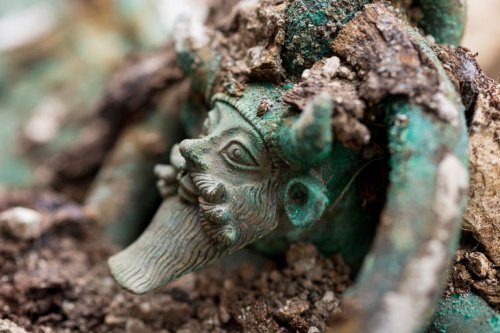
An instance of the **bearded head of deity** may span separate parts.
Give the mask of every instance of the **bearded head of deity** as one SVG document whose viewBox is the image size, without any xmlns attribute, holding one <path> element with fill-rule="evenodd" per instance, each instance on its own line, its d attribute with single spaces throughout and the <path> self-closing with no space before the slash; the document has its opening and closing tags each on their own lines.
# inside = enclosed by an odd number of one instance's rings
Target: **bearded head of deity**
<svg viewBox="0 0 500 333">
<path fill-rule="evenodd" d="M 158 166 L 159 188 L 165 199 L 151 224 L 135 243 L 110 259 L 110 267 L 113 275 L 122 286 L 136 293 L 143 293 L 156 288 L 182 275 L 206 265 L 219 257 L 225 256 L 269 234 L 279 225 L 306 229 L 319 219 L 328 203 L 325 188 L 321 179 L 311 174 L 311 167 L 320 165 L 329 155 L 332 139 L 330 120 L 332 107 L 331 102 L 326 96 L 318 96 L 299 116 L 282 102 L 283 92 L 278 87 L 248 86 L 241 98 L 235 98 L 222 94 L 215 94 L 199 137 L 182 141 L 172 149 L 170 165 Z M 266 111 L 261 110 L 265 103 Z"/>
</svg>

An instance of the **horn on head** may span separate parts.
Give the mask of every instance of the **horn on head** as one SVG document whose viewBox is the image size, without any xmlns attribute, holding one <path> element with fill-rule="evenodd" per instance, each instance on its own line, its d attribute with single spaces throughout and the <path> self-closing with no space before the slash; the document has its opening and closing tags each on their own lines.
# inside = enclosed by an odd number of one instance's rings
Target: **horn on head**
<svg viewBox="0 0 500 333">
<path fill-rule="evenodd" d="M 299 118 L 293 122 L 292 126 L 285 126 L 284 131 L 280 133 L 280 147 L 285 159 L 293 164 L 303 167 L 309 167 L 319 163 L 329 156 L 333 139 L 331 124 L 331 118 L 333 110 L 333 102 L 331 97 L 327 93 L 323 93 L 316 96 L 306 105 Z"/>
</svg>

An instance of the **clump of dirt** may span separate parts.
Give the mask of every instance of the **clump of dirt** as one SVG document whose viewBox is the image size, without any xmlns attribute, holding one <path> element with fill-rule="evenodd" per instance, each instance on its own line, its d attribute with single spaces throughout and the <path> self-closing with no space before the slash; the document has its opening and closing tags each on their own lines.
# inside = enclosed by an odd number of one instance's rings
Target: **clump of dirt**
<svg viewBox="0 0 500 333">
<path fill-rule="evenodd" d="M 32 332 L 45 332 L 47 328 L 54 328 L 85 331 L 92 331 L 102 320 L 102 310 L 106 304 L 102 301 L 113 287 L 112 280 L 108 280 L 108 287 L 98 291 L 93 297 L 83 296 L 85 290 L 86 295 L 91 295 L 93 283 L 103 280 L 96 278 L 98 270 L 96 264 L 101 261 L 105 254 L 110 253 L 104 242 L 97 241 L 95 236 L 85 230 L 78 223 L 74 222 L 58 226 L 31 242 L 20 241 L 1 234 L 0 247 L 0 274 L 2 282 L 0 288 L 0 317 L 8 319 Z"/>
<path fill-rule="evenodd" d="M 351 283 L 348 269 L 339 257 L 329 258 L 322 257 L 312 245 L 300 244 L 291 246 L 280 266 L 280 261 L 263 260 L 260 266 L 248 263 L 231 269 L 218 265 L 189 275 L 155 292 L 141 296 L 133 295 L 120 289 L 110 276 L 105 261 L 116 249 L 105 239 L 103 230 L 86 221 L 73 219 L 55 224 L 46 230 L 42 236 L 32 241 L 22 241 L 0 232 L 0 319 L 0 327 L 7 332 L 22 332 L 22 327 L 30 332 L 126 332 L 130 333 L 163 332 L 319 332 L 324 330 L 326 318 L 333 312 L 339 311 L 340 299 L 344 291 Z"/>
<path fill-rule="evenodd" d="M 325 320 L 333 313 L 340 312 L 339 305 L 341 296 L 345 290 L 351 283 L 349 276 L 349 270 L 338 255 L 328 260 L 320 255 L 314 246 L 307 244 L 297 244 L 291 246 L 286 254 L 286 266 L 282 269 L 267 270 L 252 277 L 252 269 L 247 269 L 244 276 L 239 279 L 224 284 L 225 290 L 221 297 L 221 305 L 227 308 L 232 320 L 239 328 L 238 332 L 250 332 L 249 327 L 253 327 L 256 332 L 274 331 L 285 332 L 317 332 L 325 330 Z M 241 284 L 230 284 L 238 281 Z M 256 291 L 248 294 L 248 290 Z"/>
<path fill-rule="evenodd" d="M 221 84 L 227 93 L 237 96 L 241 94 L 244 84 L 250 79 L 272 82 L 279 82 L 284 80 L 286 74 L 282 64 L 280 53 L 284 43 L 285 33 L 285 13 L 286 5 L 283 1 L 265 0 L 260 2 L 242 3 L 234 7 L 232 13 L 225 22 L 217 27 L 218 29 L 210 32 L 217 35 L 216 39 L 221 58 L 221 67 L 218 75 Z"/>
<path fill-rule="evenodd" d="M 449 296 L 455 293 L 464 294 L 473 291 L 478 294 L 497 310 L 500 310 L 500 268 L 490 261 L 485 254 L 476 250 L 460 250 L 456 252 L 454 264 L 451 270 L 449 280 L 445 291 L 445 295 Z"/>
<path fill-rule="evenodd" d="M 409 21 L 413 25 L 411 26 L 416 26 L 420 22 L 423 17 L 423 13 L 421 8 L 417 4 L 418 1 L 412 0 L 390 0 L 391 4 L 394 8 L 396 13 L 403 18 Z"/>
<path fill-rule="evenodd" d="M 331 57 L 317 62 L 311 68 L 304 71 L 300 82 L 287 91 L 283 100 L 301 110 L 316 96 L 321 93 L 326 93 L 331 96 L 334 104 L 333 115 L 331 121 L 332 129 L 336 138 L 345 146 L 352 148 L 359 148 L 369 143 L 371 137 L 368 127 L 361 122 L 365 117 L 366 106 L 364 101 L 359 96 L 358 90 L 359 84 L 356 74 L 337 57 Z"/>
</svg>

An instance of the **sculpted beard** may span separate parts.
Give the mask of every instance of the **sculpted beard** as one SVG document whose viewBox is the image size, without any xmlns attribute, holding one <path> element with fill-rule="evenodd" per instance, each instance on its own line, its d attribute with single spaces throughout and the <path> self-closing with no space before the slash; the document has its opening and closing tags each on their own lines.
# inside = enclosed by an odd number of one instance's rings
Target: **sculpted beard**
<svg viewBox="0 0 500 333">
<path fill-rule="evenodd" d="M 270 231 L 277 226 L 276 209 L 277 181 L 273 177 L 260 184 L 246 185 L 239 186 L 235 192 L 229 194 L 223 183 L 203 173 L 192 173 L 192 181 L 200 193 L 199 202 L 201 227 L 214 244 L 223 247 L 233 247 L 237 249 L 258 239 L 262 234 L 263 229 Z"/>
<path fill-rule="evenodd" d="M 244 185 L 227 189 L 222 182 L 202 173 L 192 173 L 191 178 L 197 193 L 199 206 L 179 193 L 166 198 L 149 226 L 139 239 L 123 251 L 109 259 L 111 272 L 117 281 L 128 290 L 140 294 L 150 291 L 176 278 L 206 265 L 218 258 L 229 254 L 265 235 L 277 226 L 277 180 L 272 177 L 260 184 Z"/>
<path fill-rule="evenodd" d="M 165 200 L 145 232 L 131 245 L 126 249 L 110 258 L 109 263 L 112 274 L 119 283 L 127 289 L 137 294 L 141 294 L 152 290 L 188 272 L 204 266 L 218 257 L 222 256 L 226 251 L 211 246 L 208 237 L 199 225 L 199 208 L 195 205 L 187 203 L 177 195 L 173 195 Z"/>
</svg>

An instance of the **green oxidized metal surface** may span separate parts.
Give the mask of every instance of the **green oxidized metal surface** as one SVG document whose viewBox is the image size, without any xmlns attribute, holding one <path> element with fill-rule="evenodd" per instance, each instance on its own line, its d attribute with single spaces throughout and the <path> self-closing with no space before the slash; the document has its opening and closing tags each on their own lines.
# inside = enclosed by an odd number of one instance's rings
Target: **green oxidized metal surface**
<svg viewBox="0 0 500 333">
<path fill-rule="evenodd" d="M 310 100 L 300 115 L 282 102 L 284 88 L 263 83 L 248 85 L 238 99 L 222 94 L 208 95 L 217 60 L 213 50 L 203 50 L 191 56 L 180 54 L 196 81 L 194 89 L 210 98 L 211 110 L 199 137 L 182 141 L 172 152 L 169 166 L 162 166 L 160 190 L 166 198 L 151 225 L 139 239 L 127 249 L 110 259 L 112 273 L 122 286 L 136 293 L 144 293 L 239 249 L 267 235 L 256 247 L 268 251 L 280 250 L 288 242 L 299 239 L 312 239 L 324 253 L 341 252 L 354 267 L 360 264 L 370 246 L 374 227 L 373 218 L 363 211 L 361 200 L 350 183 L 364 166 L 357 154 L 334 143 L 329 122 L 332 110 L 331 96 L 321 94 Z M 418 318 L 424 318 L 428 311 L 430 302 L 438 297 L 444 272 L 456 245 L 467 184 L 466 135 L 462 109 L 457 96 L 435 56 L 420 36 L 408 28 L 406 32 L 420 47 L 424 56 L 434 63 L 452 120 L 442 119 L 405 99 L 385 101 L 391 156 L 390 186 L 386 205 L 374 244 L 363 264 L 355 286 L 346 299 L 346 304 L 357 311 L 349 320 L 358 320 L 353 324 L 360 331 L 396 329 L 402 323 L 393 315 L 401 310 L 418 311 Z M 284 48 L 284 62 L 287 67 L 287 52 L 294 52 L 308 61 L 299 64 L 289 56 L 288 61 L 289 70 L 294 74 L 330 52 L 314 46 L 306 36 L 308 28 L 324 25 L 326 3 L 320 3 L 316 11 L 301 12 L 291 6 L 287 30 L 298 37 L 296 46 L 292 38 Z M 419 293 L 412 294 L 412 278 L 425 272 L 430 280 Z M 329 45 L 330 40 L 312 35 L 315 42 Z M 354 10 L 342 14 L 341 22 L 353 17 Z M 268 107 L 262 114 L 257 111 L 264 100 Z M 443 211 L 432 207 L 435 202 L 442 204 Z M 408 327 L 418 327 L 421 322 L 411 322 Z M 456 178 L 447 177 L 448 172 L 455 172 Z M 309 24 L 298 24 L 302 19 Z M 295 2 L 295 7 L 305 3 Z"/>
<path fill-rule="evenodd" d="M 347 23 L 362 9 L 365 4 L 371 3 L 371 0 L 337 0 L 333 1 L 325 0 L 320 1 L 300 0 L 293 0 L 287 9 L 285 45 L 282 54 L 285 68 L 293 75 L 300 75 L 304 69 L 308 68 L 315 62 L 332 54 L 329 45 L 343 25 Z M 434 36 L 437 42 L 458 45 L 464 33 L 466 14 L 466 0 L 418 0 L 413 6 L 420 8 L 423 18 L 417 23 L 426 33 Z"/>
<path fill-rule="evenodd" d="M 332 110 L 332 101 L 328 96 L 320 95 L 310 101 L 300 115 L 282 102 L 284 91 L 290 88 L 258 83 L 248 85 L 239 99 L 218 93 L 212 96 L 212 85 L 221 64 L 216 51 L 206 49 L 196 54 L 183 51 L 178 57 L 187 74 L 194 78 L 193 90 L 203 95 L 212 108 L 198 137 L 183 141 L 171 151 L 170 164 L 157 167 L 160 192 L 165 198 L 152 223 L 139 239 L 127 249 L 110 259 L 112 273 L 122 286 L 136 293 L 144 293 L 252 243 L 256 248 L 268 252 L 281 251 L 291 240 L 304 239 L 312 241 L 325 253 L 341 252 L 352 267 L 358 268 L 365 257 L 357 283 L 345 302 L 357 311 L 351 320 L 362 319 L 355 323 L 361 331 L 394 329 L 399 323 L 393 314 L 402 309 L 419 311 L 419 315 L 431 311 L 430 301 L 421 295 L 438 296 L 446 265 L 456 246 L 467 178 L 465 126 L 457 96 L 432 52 L 419 35 L 410 31 L 422 51 L 435 65 L 450 106 L 457 115 L 455 124 L 444 120 L 405 99 L 385 101 L 391 156 L 390 186 L 385 211 L 371 252 L 366 256 L 372 242 L 376 218 L 363 210 L 363 204 L 351 181 L 366 167 L 359 154 L 343 147 L 332 136 L 329 120 Z M 360 11 L 364 2 L 337 1 L 335 7 L 328 2 L 293 1 L 287 12 L 286 39 L 282 54 L 285 68 L 295 77 L 318 60 L 331 54 L 330 44 L 339 29 Z M 433 8 L 430 2 L 420 2 L 428 21 L 421 21 L 425 30 L 446 42 L 459 36 L 460 25 L 456 25 L 452 35 L 445 35 L 447 27 L 459 21 L 453 7 L 442 7 L 442 20 L 430 20 Z M 430 283 L 422 286 L 412 285 L 411 277 L 420 275 L 425 270 Z M 195 113 L 184 113 L 183 122 L 194 128 L 200 117 Z M 128 169 L 128 163 L 123 163 L 127 176 L 142 172 Z M 263 100 L 269 106 L 263 113 L 258 111 Z M 442 205 L 443 211 L 431 208 L 435 201 Z M 453 179 L 446 176 L 451 170 L 458 176 Z M 416 322 L 407 324 L 415 328 L 422 323 Z M 412 294 L 413 286 L 421 292 Z"/>
<path fill-rule="evenodd" d="M 287 10 L 287 16 L 285 32 L 285 44 L 282 54 L 285 68 L 293 75 L 300 75 L 304 69 L 311 67 L 317 61 L 331 55 L 331 51 L 329 45 L 343 25 L 347 23 L 359 11 L 363 8 L 363 5 L 370 2 L 369 0 L 323 0 L 319 1 L 311 0 L 292 0 Z"/>
<path fill-rule="evenodd" d="M 455 46 L 459 45 L 465 29 L 466 13 L 466 0 L 419 0 L 415 3 L 421 8 L 423 15 L 422 19 L 418 23 L 424 30 L 428 34 L 432 35 L 438 43 L 443 43 L 450 44 Z"/>
<path fill-rule="evenodd" d="M 400 102 L 389 108 L 388 121 L 393 123 L 390 132 L 391 163 L 390 188 L 381 227 L 388 230 L 385 234 L 379 231 L 372 254 L 368 254 L 351 295 L 352 299 L 363 297 L 363 308 L 370 314 L 375 313 L 375 309 L 381 305 L 382 295 L 393 291 L 396 285 L 409 290 L 418 287 L 411 282 L 412 277 L 417 277 L 421 268 L 430 279 L 442 279 L 441 265 L 445 266 L 453 255 L 458 237 L 459 220 L 439 222 L 441 218 L 431 208 L 436 199 L 436 193 L 439 189 L 436 183 L 440 173 L 447 164 L 456 165 L 461 174 L 456 174 L 466 182 L 467 176 L 465 166 L 467 162 L 453 154 L 446 157 L 439 156 L 449 142 L 460 142 L 455 131 L 444 125 L 436 125 L 433 118 L 418 108 Z M 402 297 L 394 300 L 397 311 L 403 311 L 407 306 L 417 311 L 419 303 L 416 294 L 406 300 Z M 425 256 L 418 261 L 422 266 L 418 268 L 411 266 L 412 259 L 419 251 L 428 251 L 428 268 Z M 436 237 L 436 233 L 443 233 L 448 241 L 442 243 L 438 241 L 425 245 L 428 240 Z M 426 293 L 434 292 L 437 298 L 438 287 L 432 283 L 429 290 L 420 291 Z M 406 278 L 401 278 L 401 272 L 405 272 Z M 444 140 L 435 140 L 438 136 Z M 436 259 L 438 263 L 431 263 Z"/>
<path fill-rule="evenodd" d="M 428 332 L 431 333 L 476 333 L 480 332 L 489 333 L 496 333 L 500 332 L 500 314 L 489 307 L 489 305 L 480 297 L 471 293 L 461 295 L 453 295 L 449 298 L 446 298 L 439 301 L 437 310 L 434 317 L 433 322 L 430 326 Z"/>
</svg>

